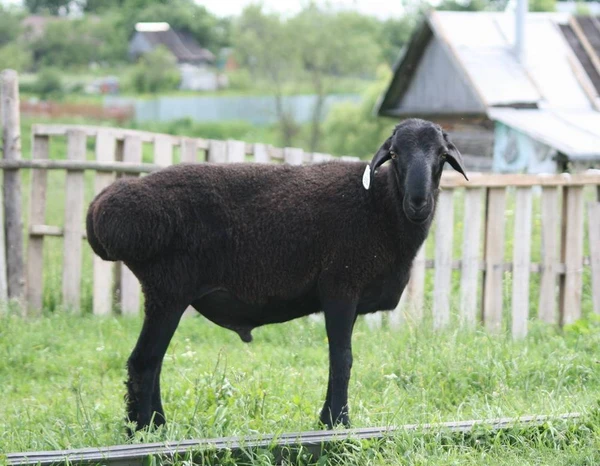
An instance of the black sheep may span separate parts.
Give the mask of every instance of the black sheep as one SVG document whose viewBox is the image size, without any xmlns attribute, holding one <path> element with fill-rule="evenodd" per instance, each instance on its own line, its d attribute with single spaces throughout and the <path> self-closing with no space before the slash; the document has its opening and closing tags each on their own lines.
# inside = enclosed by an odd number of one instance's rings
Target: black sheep
<svg viewBox="0 0 600 466">
<path fill-rule="evenodd" d="M 398 125 L 373 158 L 370 167 L 357 162 L 332 162 L 303 166 L 247 164 L 181 164 L 163 169 L 145 177 L 120 179 L 100 193 L 90 205 L 87 217 L 87 237 L 95 253 L 105 260 L 122 260 L 139 279 L 145 296 L 145 318 L 139 339 L 128 361 L 127 402 L 128 419 L 142 429 L 150 424 L 152 415 L 157 426 L 165 422 L 159 387 L 160 372 L 164 355 L 186 307 L 190 304 L 210 321 L 237 332 L 244 342 L 252 341 L 251 331 L 256 327 L 289 320 L 323 311 L 329 343 L 330 368 L 327 392 L 320 419 L 327 427 L 339 423 L 348 424 L 347 390 L 352 363 L 351 336 L 357 315 L 395 308 L 408 281 L 413 258 L 426 238 L 433 218 L 441 174 L 445 161 L 465 176 L 460 153 L 437 124 L 411 118 Z M 391 159 L 392 163 L 375 171 L 383 163 Z"/>
</svg>

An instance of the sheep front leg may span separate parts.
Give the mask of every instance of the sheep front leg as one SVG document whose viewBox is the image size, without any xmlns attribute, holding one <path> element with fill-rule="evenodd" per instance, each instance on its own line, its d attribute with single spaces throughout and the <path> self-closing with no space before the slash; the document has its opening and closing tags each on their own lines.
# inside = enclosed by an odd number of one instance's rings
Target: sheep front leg
<svg viewBox="0 0 600 466">
<path fill-rule="evenodd" d="M 352 355 L 351 340 L 356 314 L 356 302 L 330 301 L 325 304 L 323 308 L 325 316 L 326 330 L 329 343 L 329 379 L 326 399 L 320 417 L 321 422 L 331 429 L 336 424 L 349 425 L 348 406 L 348 387 L 353 359 Z"/>
<path fill-rule="evenodd" d="M 185 305 L 166 304 L 161 300 L 146 296 L 145 310 L 146 314 L 141 332 L 136 345 L 127 363 L 128 372 L 127 389 L 127 412 L 128 420 L 137 423 L 136 430 L 144 429 L 150 425 L 154 414 L 154 425 L 162 425 L 165 421 L 160 394 L 160 371 L 165 353 L 185 309 Z"/>
</svg>

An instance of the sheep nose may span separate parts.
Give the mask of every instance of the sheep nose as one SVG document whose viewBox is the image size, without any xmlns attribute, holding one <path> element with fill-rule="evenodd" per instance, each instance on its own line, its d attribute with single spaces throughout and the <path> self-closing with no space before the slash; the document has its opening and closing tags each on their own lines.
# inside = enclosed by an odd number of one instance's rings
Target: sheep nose
<svg viewBox="0 0 600 466">
<path fill-rule="evenodd" d="M 418 197 L 416 198 L 411 198 L 409 202 L 410 207 L 413 211 L 418 212 L 422 210 L 426 207 L 427 203 L 427 198 L 425 197 Z"/>
</svg>

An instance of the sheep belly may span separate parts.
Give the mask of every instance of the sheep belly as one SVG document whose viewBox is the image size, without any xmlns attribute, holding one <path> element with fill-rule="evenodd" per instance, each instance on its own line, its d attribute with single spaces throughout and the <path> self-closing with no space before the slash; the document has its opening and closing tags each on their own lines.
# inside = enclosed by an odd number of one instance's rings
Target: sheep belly
<svg viewBox="0 0 600 466">
<path fill-rule="evenodd" d="M 219 288 L 207 292 L 200 298 L 192 302 L 192 306 L 202 315 L 214 323 L 222 327 L 236 332 L 243 342 L 252 342 L 252 337 L 251 333 L 254 328 L 268 324 L 285 322 L 320 311 L 316 293 L 309 293 L 297 298 L 289 300 L 274 299 L 268 300 L 265 305 L 249 304 L 240 300 L 226 289 Z"/>
</svg>

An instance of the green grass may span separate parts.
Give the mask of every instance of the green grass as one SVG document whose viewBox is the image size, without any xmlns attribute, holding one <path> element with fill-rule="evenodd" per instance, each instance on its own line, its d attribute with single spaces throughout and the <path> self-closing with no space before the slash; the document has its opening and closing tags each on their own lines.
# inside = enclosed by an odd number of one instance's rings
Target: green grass
<svg viewBox="0 0 600 466">
<path fill-rule="evenodd" d="M 331 461 L 338 457 L 355 464 L 592 464 L 599 460 L 600 437 L 594 412 L 600 395 L 600 372 L 597 359 L 600 340 L 600 320 L 589 320 L 560 332 L 536 323 L 527 339 L 518 343 L 503 335 L 493 336 L 478 331 L 448 330 L 438 334 L 408 326 L 398 332 L 386 329 L 371 331 L 360 321 L 354 335 L 355 362 L 350 387 L 350 402 L 353 425 L 359 427 L 572 412 L 584 412 L 582 421 L 547 425 L 543 428 L 495 434 L 483 431 L 474 436 L 449 436 L 442 432 L 401 434 L 389 441 L 361 443 L 330 454 Z M 258 433 L 277 433 L 314 429 L 326 386 L 327 348 L 323 326 L 302 320 L 255 330 L 255 342 L 244 345 L 234 333 L 219 328 L 201 318 L 184 319 L 167 353 L 163 371 L 163 396 L 169 427 L 136 438 L 144 442 Z M 61 449 L 124 443 L 124 365 L 139 333 L 139 319 L 77 317 L 55 312 L 35 321 L 8 315 L 0 319 L 0 378 L 3 387 L 0 408 L 0 452 Z M 268 455 L 250 464 L 269 464 Z"/>
</svg>

